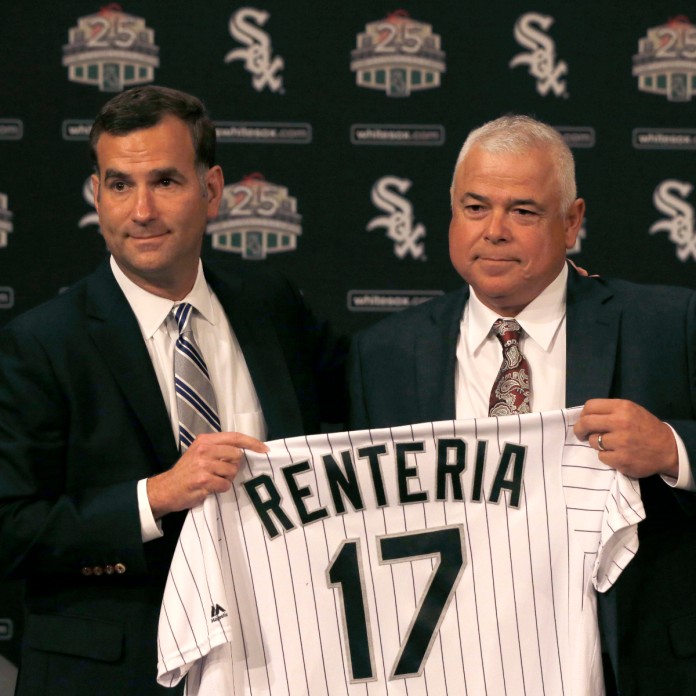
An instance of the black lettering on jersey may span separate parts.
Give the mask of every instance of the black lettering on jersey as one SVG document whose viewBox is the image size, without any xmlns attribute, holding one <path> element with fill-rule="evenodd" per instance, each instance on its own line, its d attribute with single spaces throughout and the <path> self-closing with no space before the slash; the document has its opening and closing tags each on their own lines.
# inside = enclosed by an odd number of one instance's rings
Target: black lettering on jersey
<svg viewBox="0 0 696 696">
<path fill-rule="evenodd" d="M 452 489 L 452 500 L 459 501 L 464 500 L 461 477 L 466 467 L 466 457 L 467 447 L 466 442 L 459 438 L 444 438 L 437 441 L 437 485 L 436 500 L 441 501 L 447 500 L 447 478 L 449 477 Z"/>
<path fill-rule="evenodd" d="M 294 477 L 299 474 L 312 470 L 309 462 L 305 461 L 282 468 L 282 472 L 287 484 L 288 489 L 301 521 L 303 525 L 313 522 L 328 516 L 328 511 L 324 508 L 319 508 L 311 512 L 307 508 L 302 499 L 310 497 L 314 494 L 309 487 L 300 487 Z"/>
<path fill-rule="evenodd" d="M 244 488 L 270 538 L 273 539 L 281 533 L 275 525 L 271 516 L 271 512 L 287 532 L 296 527 L 281 507 L 281 496 L 270 476 L 263 474 L 242 483 Z M 261 490 L 265 491 L 265 495 L 262 500 Z"/>
<path fill-rule="evenodd" d="M 354 464 L 351 455 L 351 451 L 341 451 L 345 473 L 331 454 L 327 454 L 322 457 L 324 464 L 327 479 L 334 505 L 337 514 L 343 514 L 346 510 L 341 490 L 349 500 L 354 510 L 358 511 L 365 509 Z"/>
<path fill-rule="evenodd" d="M 512 507 L 518 508 L 520 499 L 523 479 L 523 468 L 527 450 L 526 446 L 515 444 L 505 443 L 489 498 L 490 502 L 497 503 L 503 489 L 509 489 L 510 493 L 508 505 Z M 511 464 L 513 468 L 512 479 L 506 479 Z"/>
<path fill-rule="evenodd" d="M 373 445 L 357 449 L 358 458 L 367 458 L 370 466 L 376 501 L 378 507 L 383 507 L 387 505 L 387 501 L 382 473 L 379 461 L 379 457 L 386 454 L 387 450 L 385 444 Z"/>
<path fill-rule="evenodd" d="M 475 469 L 473 478 L 471 500 L 477 502 L 482 502 L 482 488 L 487 446 L 487 442 L 483 440 L 479 440 L 477 443 Z"/>
<path fill-rule="evenodd" d="M 423 452 L 425 448 L 423 442 L 414 442 L 410 443 L 396 443 L 396 456 L 399 497 L 400 504 L 408 503 L 423 502 L 427 501 L 427 493 L 423 491 L 411 492 L 410 493 L 408 479 L 413 478 L 418 476 L 418 471 L 416 466 L 411 467 L 407 466 L 407 453 L 414 453 Z"/>
</svg>

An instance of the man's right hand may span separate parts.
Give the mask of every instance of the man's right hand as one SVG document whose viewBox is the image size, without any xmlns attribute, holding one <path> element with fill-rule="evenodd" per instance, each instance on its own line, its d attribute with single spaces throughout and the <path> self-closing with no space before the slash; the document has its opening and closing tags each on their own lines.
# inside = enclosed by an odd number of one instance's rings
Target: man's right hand
<svg viewBox="0 0 696 696">
<path fill-rule="evenodd" d="M 153 515 L 156 520 L 171 512 L 193 508 L 200 503 L 211 493 L 228 491 L 244 457 L 243 450 L 247 449 L 260 453 L 268 452 L 268 448 L 264 443 L 252 437 L 240 433 L 220 432 L 199 435 L 192 444 L 171 469 L 147 480 L 147 493 Z"/>
</svg>

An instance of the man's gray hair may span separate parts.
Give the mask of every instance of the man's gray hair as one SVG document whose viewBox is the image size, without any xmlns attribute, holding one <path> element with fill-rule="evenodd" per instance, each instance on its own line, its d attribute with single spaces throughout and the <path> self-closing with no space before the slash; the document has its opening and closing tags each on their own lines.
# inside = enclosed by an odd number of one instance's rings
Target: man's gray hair
<svg viewBox="0 0 696 696">
<path fill-rule="evenodd" d="M 549 151 L 555 166 L 556 176 L 560 189 L 560 201 L 561 209 L 565 214 L 577 197 L 574 160 L 570 149 L 560 134 L 550 126 L 526 115 L 506 115 L 487 123 L 469 133 L 460 151 L 455 167 L 452 186 L 454 192 L 454 178 L 459 168 L 473 147 L 477 146 L 490 153 L 523 154 L 533 149 L 543 149 Z"/>
</svg>

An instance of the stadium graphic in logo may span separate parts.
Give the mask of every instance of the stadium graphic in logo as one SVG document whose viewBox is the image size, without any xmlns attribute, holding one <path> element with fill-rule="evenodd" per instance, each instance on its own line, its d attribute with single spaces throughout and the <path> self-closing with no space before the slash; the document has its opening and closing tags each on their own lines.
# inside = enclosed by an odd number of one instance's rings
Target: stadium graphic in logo
<svg viewBox="0 0 696 696">
<path fill-rule="evenodd" d="M 245 69 L 253 76 L 252 83 L 255 90 L 261 92 L 266 86 L 271 92 L 283 93 L 283 78 L 277 73 L 284 68 L 284 59 L 279 56 L 273 57 L 270 35 L 259 27 L 265 25 L 270 16 L 268 12 L 249 7 L 245 7 L 236 11 L 230 18 L 229 27 L 231 36 L 248 48 L 238 48 L 228 52 L 224 59 L 226 63 L 238 60 L 243 60 Z"/>
<path fill-rule="evenodd" d="M 446 70 L 445 52 L 440 49 L 440 36 L 433 33 L 431 25 L 414 20 L 402 9 L 389 14 L 386 19 L 368 23 L 364 32 L 357 35 L 357 48 L 351 52 L 350 70 L 356 73 L 357 86 L 384 91 L 391 97 L 408 97 L 411 92 L 439 87 L 441 75 Z"/>
<path fill-rule="evenodd" d="M 63 47 L 63 65 L 68 68 L 68 79 L 73 82 L 96 86 L 103 92 L 118 92 L 133 86 L 154 81 L 154 70 L 159 66 L 159 49 L 154 43 L 154 31 L 146 27 L 144 19 L 124 13 L 119 4 L 111 3 L 95 14 L 79 18 L 77 26 L 69 30 L 69 43 Z"/>
<path fill-rule="evenodd" d="M 541 96 L 545 96 L 551 91 L 558 97 L 568 97 L 566 81 L 561 79 L 567 72 L 568 67 L 564 60 L 556 63 L 556 48 L 555 43 L 546 33 L 554 22 L 554 17 L 534 12 L 529 12 L 519 17 L 514 27 L 513 33 L 517 43 L 528 50 L 513 57 L 509 64 L 510 69 L 522 65 L 528 65 L 530 75 L 537 80 L 536 89 Z"/>
<path fill-rule="evenodd" d="M 402 195 L 408 191 L 412 184 L 410 180 L 393 176 L 384 176 L 374 183 L 371 193 L 371 199 L 374 205 L 386 214 L 372 219 L 366 227 L 367 232 L 383 226 L 386 230 L 386 236 L 394 242 L 394 253 L 399 259 L 403 259 L 409 254 L 415 259 L 426 260 L 423 238 L 426 236 L 426 229 L 422 223 L 414 224 L 413 206 L 410 201 Z"/>
<path fill-rule="evenodd" d="M 267 254 L 292 251 L 297 248 L 297 237 L 302 234 L 301 215 L 297 213 L 297 200 L 289 195 L 288 188 L 268 182 L 259 172 L 244 177 L 240 182 L 224 187 L 223 196 L 217 218 L 208 223 L 207 232 L 212 238 L 211 244 L 213 249 L 241 254 L 244 259 L 258 260 L 266 258 Z"/>
<path fill-rule="evenodd" d="M 659 232 L 667 232 L 671 242 L 677 246 L 676 256 L 684 263 L 690 256 L 696 261 L 696 235 L 694 209 L 686 200 L 694 188 L 691 183 L 670 179 L 663 181 L 655 190 L 653 196 L 653 202 L 656 208 L 667 217 L 652 224 L 649 230 L 651 234 Z"/>
<path fill-rule="evenodd" d="M 667 96 L 668 101 L 687 102 L 696 94 L 696 26 L 692 25 L 686 16 L 677 16 L 663 25 L 648 29 L 646 37 L 640 39 L 638 53 L 633 56 L 633 76 L 638 78 L 638 87 L 640 91 Z"/>
<path fill-rule="evenodd" d="M 12 219 L 12 213 L 8 208 L 8 198 L 6 194 L 0 192 L 0 248 L 8 247 L 9 235 L 13 230 Z"/>
</svg>

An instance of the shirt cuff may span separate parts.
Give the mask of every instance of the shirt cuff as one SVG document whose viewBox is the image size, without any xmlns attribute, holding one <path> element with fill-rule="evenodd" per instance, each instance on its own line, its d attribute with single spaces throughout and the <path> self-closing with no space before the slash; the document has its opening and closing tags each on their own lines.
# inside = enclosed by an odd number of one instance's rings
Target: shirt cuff
<svg viewBox="0 0 696 696">
<path fill-rule="evenodd" d="M 144 543 L 163 536 L 163 534 L 161 522 L 155 520 L 150 505 L 146 487 L 147 479 L 141 479 L 137 485 L 137 492 L 141 532 L 142 540 Z"/>
<path fill-rule="evenodd" d="M 668 485 L 674 488 L 693 492 L 696 491 L 696 482 L 692 473 L 688 455 L 683 441 L 671 425 L 670 427 L 674 435 L 678 450 L 679 473 L 677 478 L 671 476 L 663 475 L 661 477 Z"/>
</svg>

